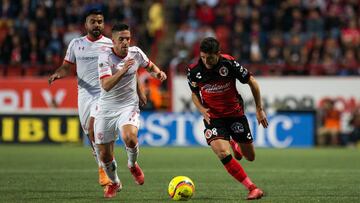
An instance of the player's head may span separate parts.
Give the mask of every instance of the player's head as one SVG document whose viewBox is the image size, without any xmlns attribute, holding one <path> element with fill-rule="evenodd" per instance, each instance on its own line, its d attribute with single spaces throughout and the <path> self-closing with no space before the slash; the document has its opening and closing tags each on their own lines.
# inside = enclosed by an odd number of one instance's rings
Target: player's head
<svg viewBox="0 0 360 203">
<path fill-rule="evenodd" d="M 88 34 L 89 35 L 95 39 L 102 35 L 104 28 L 104 18 L 103 13 L 101 10 L 97 9 L 90 9 L 85 15 L 85 28 Z"/>
<path fill-rule="evenodd" d="M 131 34 L 129 26 L 126 24 L 120 23 L 116 23 L 112 28 L 112 39 L 114 47 L 121 56 L 126 55 L 128 51 L 129 45 L 130 47 Z"/>
<path fill-rule="evenodd" d="M 215 38 L 211 37 L 207 37 L 202 40 L 200 44 L 200 57 L 202 61 L 207 68 L 211 68 L 218 63 L 219 58 L 220 54 L 220 45 L 218 41 Z"/>
</svg>

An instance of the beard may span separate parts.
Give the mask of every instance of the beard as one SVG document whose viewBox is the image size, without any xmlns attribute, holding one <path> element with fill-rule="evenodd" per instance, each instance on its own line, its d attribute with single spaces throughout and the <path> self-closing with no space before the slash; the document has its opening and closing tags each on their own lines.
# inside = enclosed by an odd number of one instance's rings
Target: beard
<svg viewBox="0 0 360 203">
<path fill-rule="evenodd" d="M 100 29 L 94 29 L 90 31 L 90 33 L 93 37 L 97 38 L 102 34 L 102 30 Z"/>
</svg>

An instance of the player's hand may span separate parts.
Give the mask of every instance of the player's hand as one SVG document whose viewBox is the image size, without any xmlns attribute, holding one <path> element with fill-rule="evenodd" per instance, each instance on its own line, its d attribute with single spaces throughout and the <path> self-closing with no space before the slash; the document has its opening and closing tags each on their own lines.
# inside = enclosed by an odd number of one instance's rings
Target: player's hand
<svg viewBox="0 0 360 203">
<path fill-rule="evenodd" d="M 48 84 L 51 85 L 53 81 L 54 81 L 61 78 L 61 76 L 57 73 L 55 73 L 51 75 L 48 79 Z"/>
<path fill-rule="evenodd" d="M 208 108 L 204 108 L 200 110 L 200 111 L 203 116 L 205 121 L 210 125 L 210 118 L 209 109 Z"/>
<path fill-rule="evenodd" d="M 139 96 L 139 102 L 140 106 L 142 106 L 146 105 L 147 101 L 147 98 L 145 93 L 141 91 L 138 96 Z"/>
<path fill-rule="evenodd" d="M 123 67 L 125 73 L 126 72 L 132 67 L 133 64 L 134 66 L 135 60 L 134 59 L 131 59 L 127 60 L 124 64 L 124 69 Z"/>
<path fill-rule="evenodd" d="M 259 126 L 260 124 L 265 128 L 269 127 L 268 126 L 268 121 L 265 113 L 263 109 L 261 108 L 260 108 L 256 110 L 256 115 Z"/>
<path fill-rule="evenodd" d="M 156 74 L 156 78 L 160 80 L 161 81 L 163 81 L 167 79 L 167 77 L 165 73 L 166 72 L 161 71 L 160 72 Z"/>
</svg>

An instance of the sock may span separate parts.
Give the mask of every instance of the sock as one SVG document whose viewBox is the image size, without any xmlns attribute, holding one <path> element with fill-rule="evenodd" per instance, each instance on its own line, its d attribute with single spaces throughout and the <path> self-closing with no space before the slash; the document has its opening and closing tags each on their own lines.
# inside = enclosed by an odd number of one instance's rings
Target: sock
<svg viewBox="0 0 360 203">
<path fill-rule="evenodd" d="M 255 186 L 247 175 L 242 167 L 239 162 L 238 162 L 234 159 L 233 159 L 232 155 L 228 155 L 228 156 L 221 160 L 221 161 L 228 172 L 231 175 L 237 180 L 243 184 L 248 190 L 251 190 L 255 188 L 257 187 Z"/>
<path fill-rule="evenodd" d="M 113 183 L 119 183 L 120 181 L 117 174 L 117 164 L 115 160 L 113 159 L 112 161 L 105 163 L 102 162 L 102 166 L 104 170 L 109 178 Z"/>
<path fill-rule="evenodd" d="M 128 158 L 128 167 L 134 167 L 138 157 L 139 152 L 139 148 L 137 143 L 136 146 L 133 148 L 126 147 L 126 150 Z"/>
<path fill-rule="evenodd" d="M 98 167 L 102 167 L 101 161 L 100 158 L 100 152 L 98 147 L 93 141 L 92 143 L 92 147 L 93 155 L 95 160 L 98 165 Z"/>
</svg>

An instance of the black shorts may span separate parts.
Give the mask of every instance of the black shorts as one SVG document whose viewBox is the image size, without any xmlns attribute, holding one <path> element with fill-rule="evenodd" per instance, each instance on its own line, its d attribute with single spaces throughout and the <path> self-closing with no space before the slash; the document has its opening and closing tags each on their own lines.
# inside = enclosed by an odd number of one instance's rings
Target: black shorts
<svg viewBox="0 0 360 203">
<path fill-rule="evenodd" d="M 242 143 L 252 143 L 253 141 L 253 137 L 250 130 L 249 126 L 248 121 L 245 115 L 241 117 L 232 117 L 216 118 L 210 119 L 210 125 L 204 120 L 205 127 L 204 134 L 208 144 L 210 145 L 210 142 L 214 140 L 219 139 L 230 140 L 230 137 L 231 138 L 237 142 Z"/>
</svg>

